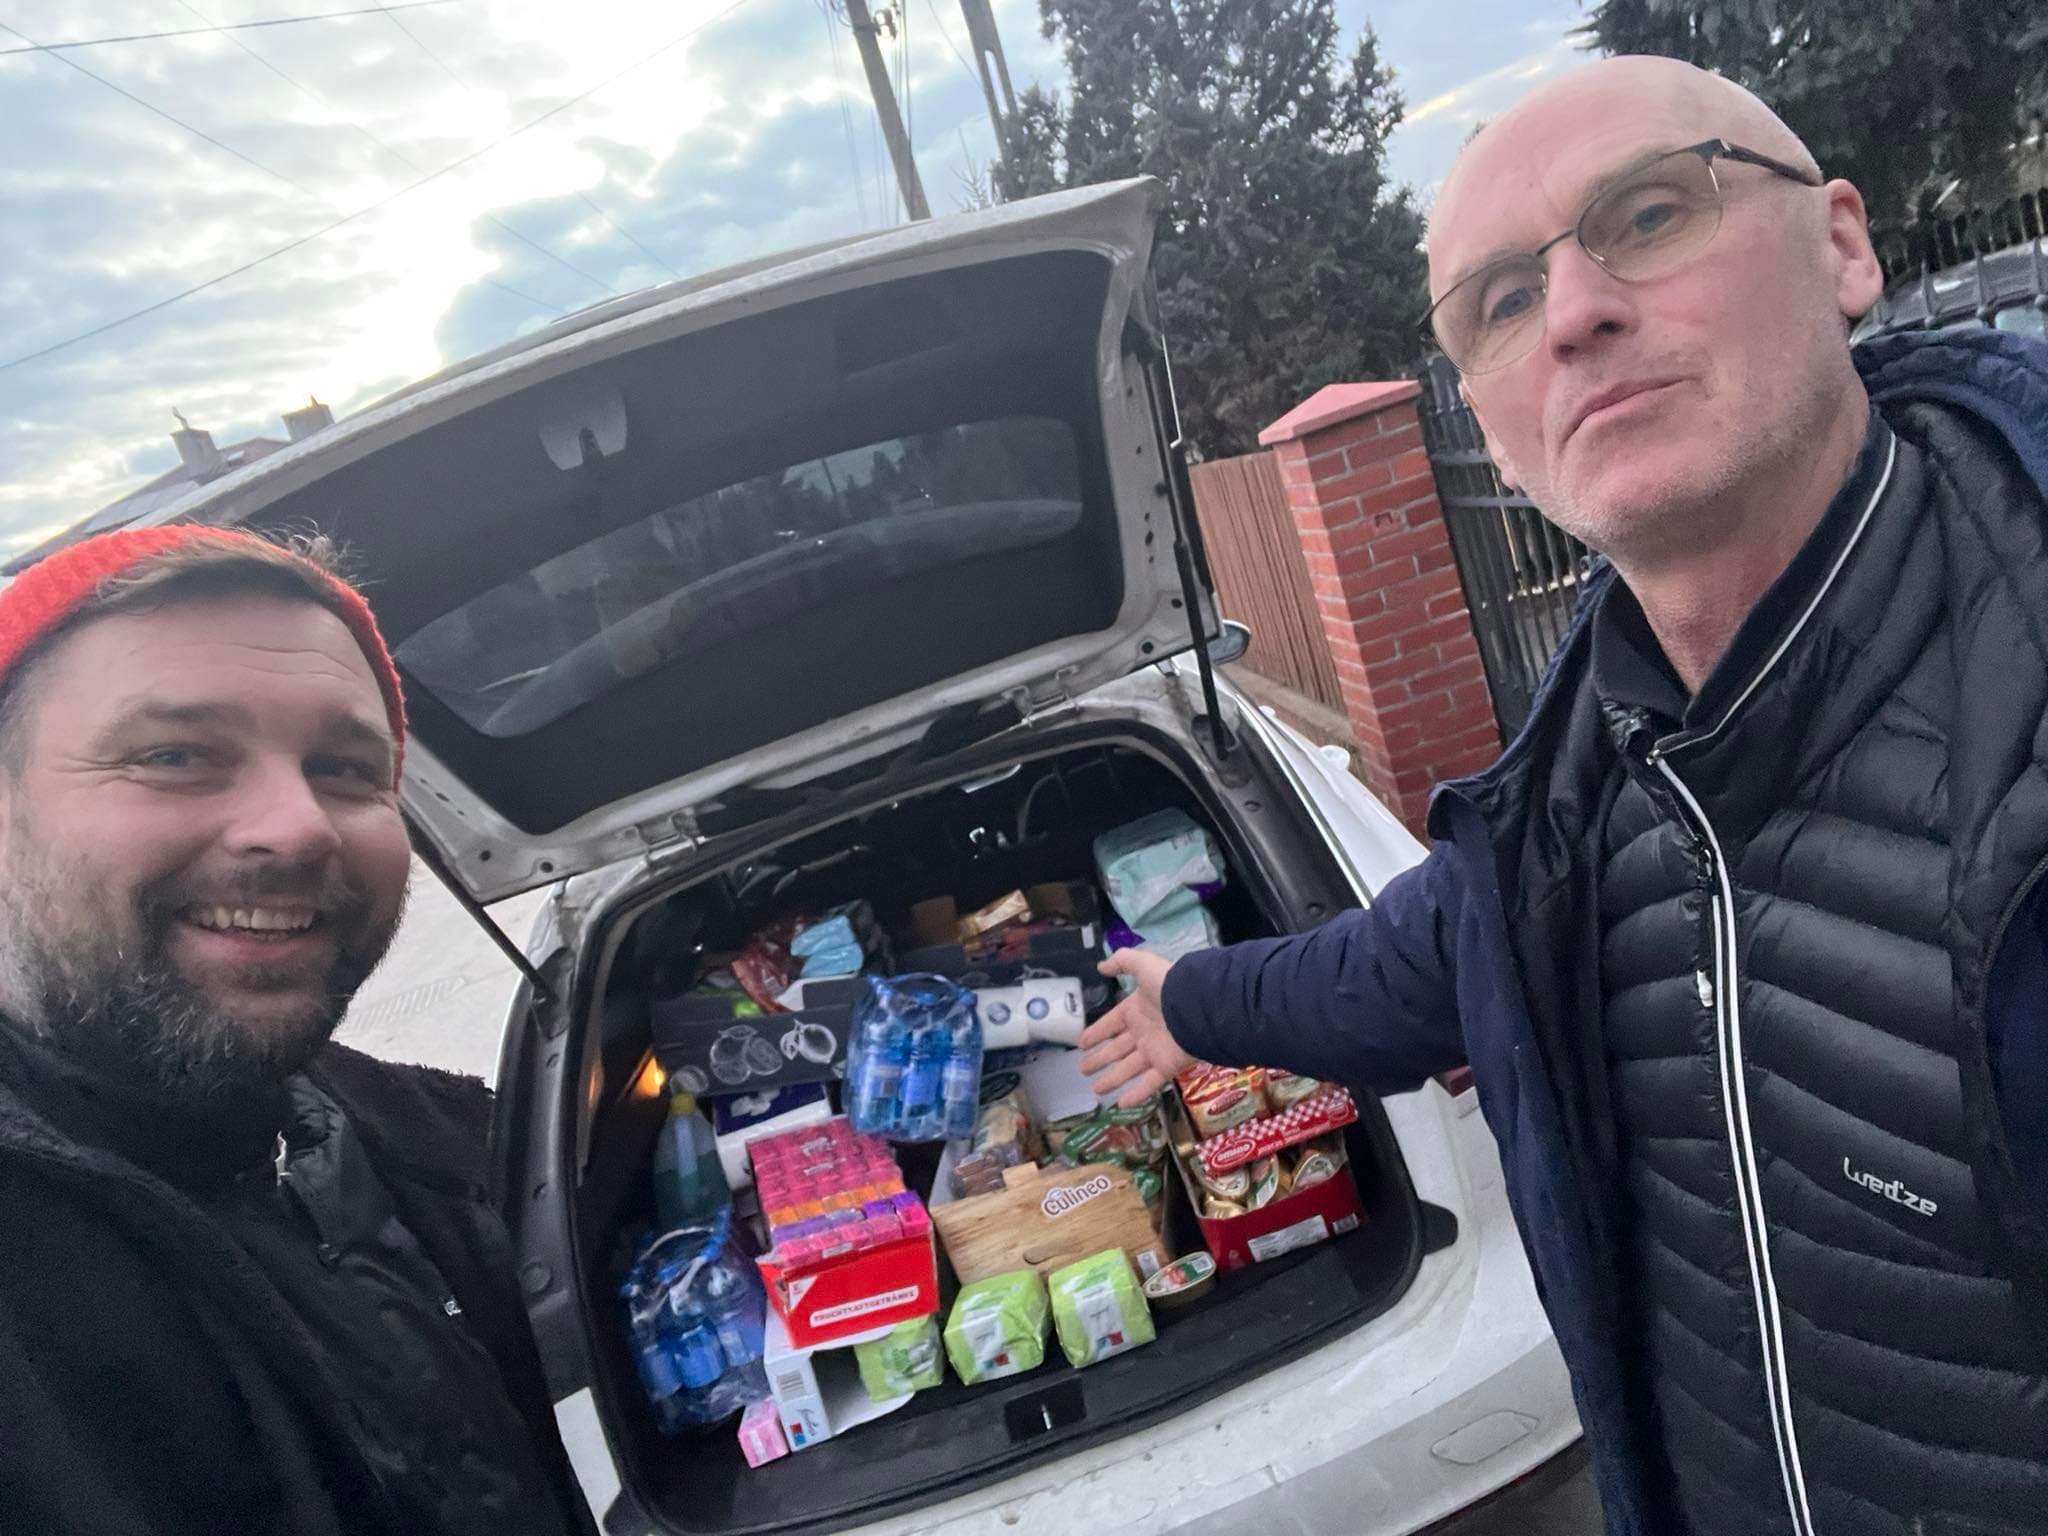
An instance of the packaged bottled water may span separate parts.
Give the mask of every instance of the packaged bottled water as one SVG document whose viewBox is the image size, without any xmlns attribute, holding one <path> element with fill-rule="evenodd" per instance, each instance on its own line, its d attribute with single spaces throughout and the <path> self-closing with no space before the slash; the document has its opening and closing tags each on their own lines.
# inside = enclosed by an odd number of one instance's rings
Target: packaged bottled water
<svg viewBox="0 0 2048 1536">
<path fill-rule="evenodd" d="M 620 1289 L 636 1364 L 658 1425 L 665 1434 L 719 1423 L 769 1394 L 762 1356 L 766 1301 L 756 1269 L 732 1241 L 729 1207 L 707 1225 L 678 1228 L 644 1245 Z"/>
<path fill-rule="evenodd" d="M 973 994 L 947 978 L 934 975 L 911 975 L 893 978 L 870 977 L 855 1008 L 847 1071 L 848 1114 L 854 1130 L 899 1141 L 933 1141 L 972 1134 L 983 1055 L 983 1039 Z"/>
</svg>

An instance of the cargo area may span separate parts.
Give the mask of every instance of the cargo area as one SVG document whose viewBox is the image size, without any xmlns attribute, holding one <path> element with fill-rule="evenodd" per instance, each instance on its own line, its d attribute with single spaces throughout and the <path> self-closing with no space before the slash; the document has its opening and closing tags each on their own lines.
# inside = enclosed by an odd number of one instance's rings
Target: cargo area
<svg viewBox="0 0 2048 1536">
<path fill-rule="evenodd" d="M 1298 1247 L 1266 1238 L 1270 1258 L 1223 1269 L 1199 1302 L 1151 1309 L 1156 1339 L 1076 1369 L 1053 1341 L 1037 1369 L 968 1386 L 955 1371 L 880 1416 L 751 1467 L 732 1422 L 665 1433 L 657 1423 L 617 1300 L 633 1237 L 657 1224 L 650 1168 L 674 1086 L 654 1047 L 709 1097 L 752 1088 L 765 1094 L 810 1051 L 809 1016 L 836 1025 L 858 980 L 803 985 L 793 1014 L 740 1018 L 719 1032 L 701 1066 L 682 1067 L 677 1040 L 707 996 L 707 974 L 776 928 L 856 904 L 872 941 L 866 969 L 886 972 L 943 959 L 947 946 L 928 942 L 1020 898 L 1039 910 L 1003 937 L 1026 974 L 1076 972 L 1077 934 L 1092 945 L 1088 969 L 1119 922 L 1099 878 L 1097 839 L 1162 811 L 1179 811 L 1208 833 L 1228 870 L 1218 889 L 1202 888 L 1201 907 L 1221 943 L 1310 927 L 1348 901 L 1339 872 L 1303 809 L 1257 776 L 1224 786 L 1207 766 L 1164 739 L 1071 732 L 1059 749 L 857 811 L 650 897 L 609 935 L 591 1027 L 600 1064 L 582 1124 L 573 1210 L 594 1388 L 623 1472 L 627 1498 L 672 1532 L 822 1532 L 898 1514 L 1188 1409 L 1305 1353 L 1387 1310 L 1411 1283 L 1425 1249 L 1424 1219 L 1378 1101 L 1362 1095 L 1339 1136 L 1360 1211 L 1350 1229 Z M 1183 1157 L 1190 1134 L 1187 1108 L 1170 1093 L 1161 1120 L 1181 1143 L 1167 1153 L 1153 1218 L 1164 1258 L 1203 1254 L 1215 1235 L 1196 1219 L 1212 1206 Z M 904 1187 L 932 1204 L 944 1142 L 895 1144 Z M 987 1055 L 984 1104 L 1001 1070 L 1058 1056 L 1060 1044 L 1036 1042 Z M 754 1258 L 770 1237 L 751 1190 L 737 1197 L 734 1230 Z M 934 1243 L 941 1324 L 952 1309 L 959 1282 L 944 1241 Z M 855 1392 L 848 1349 L 817 1355 L 818 1373 Z M 1055 1218 L 1109 1178 L 1048 1196 L 1042 1208 Z M 1089 1018 L 1114 1000 L 1106 988 L 1089 987 Z M 833 1114 L 848 1111 L 845 1083 L 829 1088 Z M 1266 1161 L 1301 1168 L 1299 1148 Z"/>
</svg>

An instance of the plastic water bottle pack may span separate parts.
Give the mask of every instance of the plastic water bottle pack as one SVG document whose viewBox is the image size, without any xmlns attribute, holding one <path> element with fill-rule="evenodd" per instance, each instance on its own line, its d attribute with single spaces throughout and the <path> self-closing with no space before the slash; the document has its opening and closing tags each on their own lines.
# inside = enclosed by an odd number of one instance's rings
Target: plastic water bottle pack
<svg viewBox="0 0 2048 1536">
<path fill-rule="evenodd" d="M 717 1424 L 770 1394 L 762 1360 L 766 1301 L 756 1269 L 732 1241 L 730 1209 L 726 1207 L 708 1225 L 678 1228 L 643 1246 L 619 1291 L 642 1383 L 663 1433 Z"/>
<path fill-rule="evenodd" d="M 847 1113 L 855 1131 L 903 1142 L 933 1141 L 971 1136 L 977 1112 L 984 1043 L 973 994 L 945 977 L 919 974 L 888 978 L 870 977 L 853 1011 L 846 1076 Z"/>
</svg>

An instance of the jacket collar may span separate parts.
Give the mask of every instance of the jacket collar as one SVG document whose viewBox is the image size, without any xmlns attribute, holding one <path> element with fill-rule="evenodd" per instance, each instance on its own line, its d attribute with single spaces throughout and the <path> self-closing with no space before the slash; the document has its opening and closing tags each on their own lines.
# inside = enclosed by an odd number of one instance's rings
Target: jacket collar
<svg viewBox="0 0 2048 1536">
<path fill-rule="evenodd" d="M 198 1196 L 238 1176 L 272 1168 L 289 1115 L 284 1089 L 273 1086 L 244 1094 L 201 1100 L 181 1100 L 152 1090 L 137 1080 L 109 1077 L 11 1023 L 0 1022 L 0 1084 L 12 1089 L 24 1112 L 42 1121 L 58 1137 L 101 1150 Z"/>
<path fill-rule="evenodd" d="M 1592 622 L 1589 659 L 1591 681 L 1605 717 L 1613 723 L 1632 722 L 1666 754 L 1712 739 L 1729 727 L 1809 625 L 1867 531 L 1896 476 L 1898 441 L 1873 407 L 1857 459 L 1811 535 L 1741 623 L 1726 652 L 1696 695 L 1688 696 L 1665 657 L 1633 593 L 1623 586 L 1612 593 Z"/>
</svg>

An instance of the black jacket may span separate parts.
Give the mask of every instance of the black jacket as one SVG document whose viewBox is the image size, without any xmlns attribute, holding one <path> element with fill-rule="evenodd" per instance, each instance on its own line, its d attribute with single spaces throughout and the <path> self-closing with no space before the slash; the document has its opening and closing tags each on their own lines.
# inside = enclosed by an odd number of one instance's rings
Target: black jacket
<svg viewBox="0 0 2048 1536">
<path fill-rule="evenodd" d="M 271 1276 L 201 1203 L 133 1158 L 60 1129 L 32 1104 L 44 1084 L 22 1080 L 35 1061 L 17 1048 L 0 1052 L 0 1201 L 8 1232 L 0 1247 L 0 1392 L 8 1426 L 0 1441 L 0 1530 L 132 1536 L 263 1531 L 305 1536 L 420 1529 L 361 1451 L 357 1404 Z M 340 1046 L 327 1046 L 306 1074 L 321 1098 L 339 1109 L 403 1226 L 450 1293 L 461 1323 L 493 1359 L 522 1431 L 496 1454 L 535 1459 L 547 1509 L 535 1523 L 565 1531 L 594 1529 L 558 1435 L 508 1245 L 490 1196 L 487 1151 L 491 1095 L 475 1079 L 379 1062 Z"/>
<path fill-rule="evenodd" d="M 1611 1536 L 1660 1536 L 1657 1439 L 1632 1368 L 1625 1274 L 1629 1223 L 1604 1053 L 1597 896 L 1599 814 L 1614 750 L 1589 673 L 1592 626 L 1614 581 L 1610 569 L 1594 577 L 1521 735 L 1485 774 L 1438 790 L 1429 816 L 1436 845 L 1422 864 L 1386 884 L 1369 911 L 1346 914 L 1307 935 L 1235 946 L 1183 959 L 1167 979 L 1165 1013 L 1179 1044 L 1210 1061 L 1278 1065 L 1385 1093 L 1409 1089 L 1466 1060 L 1501 1153 L 1506 1189 L 1544 1305 L 1573 1378 Z M 2048 882 L 2012 873 L 2023 843 L 2048 838 L 2048 811 L 2019 804 L 2001 821 L 1996 790 L 2048 783 L 2048 737 L 2021 728 L 2048 707 L 2048 539 L 2039 504 L 2048 494 L 2048 347 L 1988 331 L 1889 338 L 1856 351 L 1873 402 L 1892 420 L 1916 407 L 1939 406 L 1967 417 L 2033 490 L 2025 506 L 1960 496 L 1958 594 L 1932 610 L 1957 645 L 1974 644 L 1962 672 L 1977 691 L 1957 711 L 1990 726 L 1960 746 L 1950 780 L 1954 902 L 1941 939 L 1954 967 L 1955 1062 L 1969 1131 L 1968 1175 L 1994 1241 L 1986 1259 L 2015 1291 L 2048 1274 L 2047 1031 L 2040 998 L 2048 973 Z M 2009 927 L 1998 919 L 2025 892 L 2032 894 Z M 1927 1530 L 1990 1530 L 1963 1518 Z M 1992 551 L 1966 537 L 1988 527 L 1996 536 Z M 1930 1437 L 1955 1427 L 1929 1418 Z"/>
</svg>

